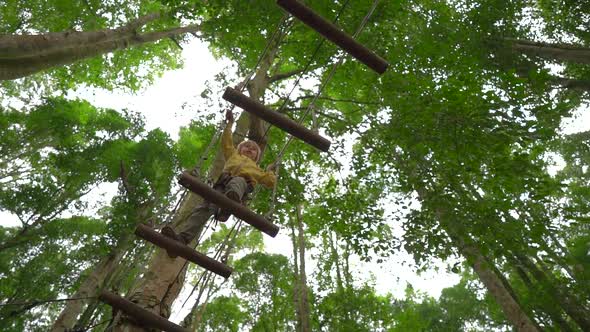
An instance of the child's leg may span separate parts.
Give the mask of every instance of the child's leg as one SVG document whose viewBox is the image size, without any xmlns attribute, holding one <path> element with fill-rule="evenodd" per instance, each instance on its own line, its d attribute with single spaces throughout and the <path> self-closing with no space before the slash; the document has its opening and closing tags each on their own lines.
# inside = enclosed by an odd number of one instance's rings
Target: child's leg
<svg viewBox="0 0 590 332">
<path fill-rule="evenodd" d="M 187 220 L 178 227 L 179 235 L 187 244 L 191 242 L 204 227 L 209 218 L 215 213 L 216 209 L 214 205 L 207 202 L 203 202 L 203 203 L 194 208 Z"/>
<path fill-rule="evenodd" d="M 241 203 L 243 196 L 247 193 L 248 187 L 247 181 L 242 177 L 236 176 L 229 179 L 226 184 L 224 193 L 227 197 L 236 202 Z M 228 220 L 231 214 L 230 212 L 224 209 L 220 209 L 216 215 L 216 219 L 222 222 L 224 222 Z"/>
<path fill-rule="evenodd" d="M 246 180 L 242 177 L 237 176 L 231 178 L 228 182 L 225 188 L 225 195 L 235 201 L 241 202 L 242 199 L 248 188 L 248 184 Z"/>
</svg>

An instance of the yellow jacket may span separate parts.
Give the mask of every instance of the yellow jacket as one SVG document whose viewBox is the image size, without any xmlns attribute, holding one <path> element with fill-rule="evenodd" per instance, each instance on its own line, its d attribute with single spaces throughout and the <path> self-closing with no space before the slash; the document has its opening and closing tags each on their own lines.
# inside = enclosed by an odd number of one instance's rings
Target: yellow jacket
<svg viewBox="0 0 590 332">
<path fill-rule="evenodd" d="M 247 182 L 251 183 L 253 186 L 259 183 L 271 189 L 275 185 L 276 179 L 276 175 L 272 172 L 262 170 L 257 164 L 256 162 L 247 157 L 240 155 L 233 144 L 231 129 L 233 122 L 229 122 L 226 126 L 222 135 L 221 141 L 225 162 L 223 172 L 229 173 L 232 176 L 239 176 L 245 178 Z"/>
</svg>

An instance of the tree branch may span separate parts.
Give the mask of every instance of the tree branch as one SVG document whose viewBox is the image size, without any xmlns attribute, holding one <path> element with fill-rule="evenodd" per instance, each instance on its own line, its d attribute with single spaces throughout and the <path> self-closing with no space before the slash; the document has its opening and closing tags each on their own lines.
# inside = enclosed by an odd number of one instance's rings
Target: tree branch
<svg viewBox="0 0 590 332">
<path fill-rule="evenodd" d="M 138 18 L 118 28 L 112 29 L 105 29 L 93 31 L 76 31 L 52 32 L 36 35 L 0 35 L 0 58 L 5 59 L 26 59 L 48 55 L 54 52 L 59 52 L 69 48 L 78 48 L 93 44 L 125 39 L 137 34 L 136 30 L 150 22 L 155 20 L 161 17 L 162 13 L 152 13 Z"/>
<path fill-rule="evenodd" d="M 166 30 L 148 33 L 136 36 L 132 38 L 131 45 L 140 44 L 156 41 L 164 38 L 168 38 L 176 36 L 187 33 L 195 33 L 201 30 L 201 25 L 195 24 L 196 25 L 191 25 L 184 27 L 179 27 Z"/>
<path fill-rule="evenodd" d="M 144 26 L 149 23 L 158 19 L 162 16 L 162 13 L 158 12 L 154 13 L 151 13 L 140 17 L 132 21 L 131 21 L 124 26 L 118 29 L 120 29 L 125 31 L 129 31 L 129 32 L 137 30 L 139 28 Z"/>
<path fill-rule="evenodd" d="M 349 124 L 349 122 L 343 119 L 336 117 L 336 116 L 325 113 L 316 109 L 314 111 L 318 114 L 324 117 L 337 121 L 343 122 L 347 124 Z M 292 108 L 288 108 L 285 110 L 292 111 L 298 111 L 307 110 L 307 107 L 294 107 Z"/>
<path fill-rule="evenodd" d="M 381 105 L 381 103 L 379 102 L 372 102 L 362 101 L 350 99 L 337 99 L 329 97 L 318 97 L 317 99 L 325 100 L 335 102 L 340 102 L 353 103 L 361 105 Z M 294 101 L 298 101 L 304 99 L 311 99 L 315 97 L 314 95 L 305 95 L 307 96 L 302 96 L 295 99 Z"/>
<path fill-rule="evenodd" d="M 127 173 L 123 162 L 121 159 L 120 164 L 120 173 L 119 175 L 121 179 L 123 187 L 124 187 L 126 194 L 128 197 L 131 193 L 131 188 L 128 182 L 128 180 Z"/>
<path fill-rule="evenodd" d="M 271 76 L 267 79 L 269 83 L 269 84 L 281 80 L 286 79 L 295 75 L 299 74 L 303 72 L 303 69 L 300 68 L 300 69 L 293 70 L 288 72 L 280 73 Z"/>
<path fill-rule="evenodd" d="M 537 47 L 556 48 L 566 50 L 589 50 L 589 48 L 582 46 L 574 44 L 562 43 L 553 43 L 533 41 L 521 39 L 505 37 L 502 39 L 511 43 L 516 44 L 531 46 Z"/>
<path fill-rule="evenodd" d="M 551 82 L 555 84 L 559 85 L 564 88 L 576 90 L 581 91 L 590 92 L 590 80 L 585 80 L 571 79 L 563 77 L 555 76 L 551 76 Z"/>
</svg>

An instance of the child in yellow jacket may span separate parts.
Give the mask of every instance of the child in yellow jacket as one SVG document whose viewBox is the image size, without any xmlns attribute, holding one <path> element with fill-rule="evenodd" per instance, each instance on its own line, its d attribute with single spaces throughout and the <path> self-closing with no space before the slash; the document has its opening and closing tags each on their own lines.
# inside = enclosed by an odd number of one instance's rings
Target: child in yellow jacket
<svg viewBox="0 0 590 332">
<path fill-rule="evenodd" d="M 248 193 L 252 192 L 255 186 L 259 183 L 268 188 L 272 188 L 276 182 L 276 176 L 274 172 L 274 165 L 271 164 L 266 170 L 262 170 L 257 164 L 260 158 L 261 152 L 260 148 L 256 142 L 249 140 L 243 141 L 235 148 L 233 143 L 231 130 L 233 123 L 233 115 L 229 110 L 226 114 L 227 123 L 221 138 L 222 149 L 225 160 L 223 171 L 213 188 L 223 193 L 229 198 L 237 202 L 241 202 L 244 196 Z M 224 210 L 220 210 L 214 205 L 208 202 L 204 202 L 195 208 L 192 212 L 187 221 L 180 226 L 180 233 L 177 235 L 171 227 L 167 226 L 162 229 L 162 234 L 185 243 L 190 243 L 200 230 L 202 225 L 213 215 L 216 214 L 216 219 L 223 222 L 229 218 L 230 213 Z"/>
</svg>

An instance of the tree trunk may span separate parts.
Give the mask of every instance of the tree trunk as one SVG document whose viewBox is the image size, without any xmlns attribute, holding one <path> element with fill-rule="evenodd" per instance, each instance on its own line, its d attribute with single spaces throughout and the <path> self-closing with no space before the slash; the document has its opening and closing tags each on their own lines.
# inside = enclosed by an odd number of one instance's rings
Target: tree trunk
<svg viewBox="0 0 590 332">
<path fill-rule="evenodd" d="M 558 325 L 561 331 L 568 332 L 572 332 L 574 331 L 563 317 L 559 309 L 554 306 L 554 303 L 549 303 L 546 301 L 541 300 L 540 302 L 543 310 L 548 314 L 553 322 Z M 543 288 L 536 287 L 530 279 L 524 270 L 517 263 L 515 266 L 515 270 L 531 294 L 535 297 L 538 297 L 534 294 L 544 293 Z M 514 258 L 513 264 L 515 260 Z"/>
<path fill-rule="evenodd" d="M 270 45 L 265 57 L 260 62 L 260 67 L 266 69 L 262 71 L 258 70 L 252 79 L 246 87 L 251 98 L 255 100 L 260 100 L 264 105 L 264 101 L 260 99 L 264 96 L 264 92 L 267 88 L 271 81 L 268 73 L 271 68 L 279 50 L 279 46 L 286 34 L 291 24 L 285 20 L 286 24 L 280 28 L 279 36 L 275 40 L 271 41 Z M 265 150 L 267 142 L 266 127 L 261 119 L 255 116 L 251 116 L 249 131 L 249 139 L 257 142 L 260 147 L 261 151 Z"/>
<path fill-rule="evenodd" d="M 344 288 L 342 279 L 342 275 L 340 267 L 340 258 L 335 244 L 332 238 L 332 232 L 328 230 L 328 238 L 329 244 L 331 251 L 331 260 L 335 266 L 336 270 L 336 274 L 337 290 L 341 292 Z"/>
<path fill-rule="evenodd" d="M 88 32 L 73 32 L 51 33 L 44 35 L 35 35 L 5 36 L 0 38 L 0 45 L 4 44 L 9 46 L 7 51 L 0 52 L 0 80 L 10 80 L 33 74 L 37 72 L 57 66 L 70 64 L 77 61 L 137 45 L 153 42 L 161 39 L 175 36 L 189 32 L 193 33 L 199 31 L 200 26 L 196 25 L 174 28 L 162 31 L 139 34 L 136 30 L 145 24 L 157 18 L 160 14 L 151 14 L 131 22 L 122 28 Z"/>
<path fill-rule="evenodd" d="M 349 243 L 346 243 L 343 256 L 344 256 L 344 278 L 346 285 L 347 288 L 349 288 L 353 289 L 352 275 L 350 271 L 350 247 Z"/>
<path fill-rule="evenodd" d="M 80 286 L 78 290 L 71 298 L 80 298 L 97 296 L 101 289 L 106 286 L 113 272 L 118 266 L 121 259 L 129 248 L 132 242 L 131 235 L 122 238 L 117 246 L 111 252 L 108 256 L 102 259 Z M 85 300 L 67 301 L 65 307 L 55 322 L 51 331 L 56 332 L 61 332 L 71 330 L 77 322 L 77 319 L 91 299 L 83 299 Z"/>
<path fill-rule="evenodd" d="M 507 288 L 505 283 L 499 275 L 498 270 L 491 263 L 472 242 L 468 235 L 461 228 L 460 224 L 448 218 L 447 211 L 440 207 L 434 212 L 441 226 L 449 236 L 458 250 L 464 257 L 477 274 L 480 280 L 499 305 L 509 321 L 513 324 L 517 331 L 528 332 L 537 332 L 540 330 L 521 305 L 512 290 Z M 424 201 L 432 195 L 426 188 L 422 180 L 417 180 L 416 190 L 420 201 Z M 418 172 L 414 169 L 411 176 L 420 179 Z"/>
<path fill-rule="evenodd" d="M 297 319 L 296 331 L 301 332 L 302 330 L 302 313 L 301 299 L 300 301 L 301 295 L 300 285 L 299 278 L 300 280 L 299 264 L 298 243 L 293 223 L 292 221 L 290 225 L 291 233 L 292 246 L 294 266 L 293 290 L 294 288 L 293 300 L 296 313 Z"/>
<path fill-rule="evenodd" d="M 505 286 L 500 277 L 491 269 L 487 260 L 476 246 L 465 243 L 461 237 L 459 237 L 452 231 L 449 233 L 457 245 L 459 250 L 467 260 L 474 270 L 483 284 L 485 285 L 489 293 L 494 297 L 508 319 L 515 327 L 519 331 L 539 331 L 533 321 L 523 309 L 520 304 L 510 291 Z"/>
<path fill-rule="evenodd" d="M 299 287 L 300 302 L 299 300 L 300 308 L 300 312 L 301 332 L 310 332 L 311 330 L 310 308 L 308 291 L 306 279 L 305 254 L 305 239 L 301 214 L 302 207 L 300 204 L 297 208 L 298 234 L 299 262 L 300 262 L 299 275 Z"/>
<path fill-rule="evenodd" d="M 520 254 L 516 254 L 516 256 L 519 261 L 542 286 L 555 302 L 559 304 L 562 308 L 580 327 L 584 331 L 590 331 L 590 312 L 580 303 L 561 290 L 559 286 L 554 285 L 546 274 L 529 258 Z"/>
<path fill-rule="evenodd" d="M 506 38 L 503 39 L 508 42 L 509 42 L 512 49 L 518 52 L 540 57 L 555 61 L 564 62 L 568 62 L 584 64 L 590 64 L 590 48 L 587 48 L 571 44 L 554 44 L 542 42 L 536 42 L 525 40 Z"/>
</svg>

